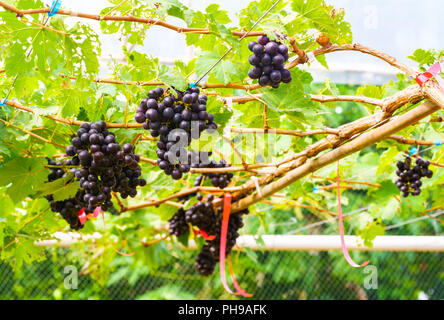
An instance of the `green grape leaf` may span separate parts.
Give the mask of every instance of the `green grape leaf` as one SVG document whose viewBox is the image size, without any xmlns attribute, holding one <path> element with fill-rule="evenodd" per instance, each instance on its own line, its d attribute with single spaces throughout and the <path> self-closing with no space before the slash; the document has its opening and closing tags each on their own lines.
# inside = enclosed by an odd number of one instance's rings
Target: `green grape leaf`
<svg viewBox="0 0 444 320">
<path fill-rule="evenodd" d="M 159 79 L 164 82 L 168 85 L 174 87 L 178 90 L 184 91 L 188 86 L 187 82 L 183 76 L 177 68 L 173 68 L 165 65 L 161 65 L 159 69 Z"/>
<path fill-rule="evenodd" d="M 68 199 L 74 197 L 78 190 L 79 190 L 79 186 L 77 181 L 71 181 L 75 175 L 69 171 L 66 176 L 51 182 L 48 182 L 41 186 L 38 192 L 37 196 L 39 197 L 52 194 L 55 201 L 60 201 Z"/>
<path fill-rule="evenodd" d="M 7 163 L 2 167 L 0 169 L 0 177 L 3 177 L 0 181 L 0 186 L 7 186 L 7 193 L 15 203 L 34 193 L 43 184 L 47 177 L 47 173 L 43 165 L 39 161 L 28 158 L 17 158 Z"/>
<path fill-rule="evenodd" d="M 214 72 L 216 79 L 225 84 L 230 82 L 237 77 L 238 70 L 232 62 L 228 60 L 222 60 L 215 66 L 212 72 Z M 200 55 L 196 62 L 196 72 L 199 78 L 208 71 L 221 57 L 217 52 L 205 52 Z"/>
</svg>

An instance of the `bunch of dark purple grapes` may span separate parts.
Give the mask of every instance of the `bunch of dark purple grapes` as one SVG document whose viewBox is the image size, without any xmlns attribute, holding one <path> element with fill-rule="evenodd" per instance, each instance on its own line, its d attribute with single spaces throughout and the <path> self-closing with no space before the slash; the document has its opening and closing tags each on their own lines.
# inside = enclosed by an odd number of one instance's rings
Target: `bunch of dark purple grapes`
<svg viewBox="0 0 444 320">
<path fill-rule="evenodd" d="M 202 250 L 197 257 L 195 261 L 195 266 L 200 274 L 206 276 L 211 275 L 219 259 L 220 241 L 222 221 L 222 216 L 223 208 L 220 208 L 215 212 L 212 202 L 214 198 L 213 195 L 208 195 L 204 198 L 200 195 L 198 195 L 199 202 L 190 208 L 185 213 L 185 217 L 186 221 L 204 231 L 209 235 L 214 235 L 217 237 L 213 240 L 207 240 Z M 230 215 L 228 226 L 226 252 L 227 257 L 236 243 L 236 241 L 239 236 L 238 230 L 243 227 L 242 215 L 250 213 L 247 209 Z"/>
<path fill-rule="evenodd" d="M 209 244 L 205 244 L 202 249 L 199 253 L 195 260 L 195 266 L 199 274 L 204 276 L 208 276 L 212 274 L 218 261 L 217 259 L 214 259 L 213 255 L 210 250 Z"/>
<path fill-rule="evenodd" d="M 212 202 L 215 197 L 211 194 L 207 195 L 204 200 L 202 195 L 198 193 L 197 198 L 198 202 L 189 208 L 185 212 L 185 221 L 209 234 L 213 231 L 217 219 Z"/>
<path fill-rule="evenodd" d="M 250 213 L 248 209 L 243 210 L 232 214 L 231 213 L 229 218 L 226 247 L 226 255 L 228 256 L 231 252 L 236 243 L 236 241 L 239 236 L 238 231 L 244 226 L 242 216 Z M 216 261 L 219 259 L 220 243 L 221 230 L 222 224 L 222 212 L 224 208 L 220 207 L 217 212 L 217 216 L 220 217 L 216 222 L 215 226 L 213 227 L 212 234 L 216 235 L 216 238 L 212 241 L 208 242 L 209 249 L 213 256 Z"/>
<path fill-rule="evenodd" d="M 201 275 L 207 276 L 213 273 L 215 267 L 219 259 L 220 241 L 223 208 L 219 208 L 216 212 L 213 205 L 214 196 L 210 194 L 205 197 L 197 193 L 197 200 L 199 201 L 185 211 L 181 209 L 169 220 L 169 233 L 178 236 L 184 235 L 189 229 L 188 224 L 194 226 L 208 234 L 209 236 L 214 235 L 217 237 L 213 240 L 207 240 L 201 251 L 198 255 L 195 261 L 195 267 Z M 238 230 L 243 227 L 242 215 L 249 213 L 248 209 L 230 215 L 228 226 L 226 255 L 229 255 L 239 236 Z M 188 198 L 180 200 L 187 200 Z"/>
<path fill-rule="evenodd" d="M 44 197 L 49 201 L 49 203 L 52 211 L 60 213 L 63 218 L 67 221 L 71 229 L 76 230 L 84 228 L 79 219 L 78 213 L 82 208 L 84 203 L 79 198 L 77 194 L 74 198 L 72 198 L 60 201 L 54 201 L 53 195 L 48 195 Z M 66 172 L 62 168 L 65 164 L 61 162 L 56 162 L 49 158 L 46 158 L 50 166 L 54 166 L 49 168 L 51 172 L 48 176 L 48 182 L 51 182 L 57 180 L 66 176 Z"/>
<path fill-rule="evenodd" d="M 197 177 L 194 183 L 194 186 L 200 186 L 204 180 L 209 178 L 213 186 L 218 187 L 223 189 L 230 183 L 233 176 L 233 172 L 227 172 L 225 173 L 206 173 L 201 175 Z M 203 168 L 224 168 L 230 166 L 222 158 L 219 163 L 213 160 L 207 165 L 192 165 L 192 167 Z"/>
<path fill-rule="evenodd" d="M 198 202 L 185 211 L 183 209 L 179 209 L 173 217 L 169 221 L 169 233 L 178 237 L 187 233 L 189 229 L 189 224 L 193 225 L 209 234 L 213 231 L 216 224 L 217 218 L 211 201 L 215 198 L 211 195 L 208 195 L 204 200 L 202 195 L 197 194 L 197 198 Z M 199 273 L 203 275 L 210 275 L 214 270 L 216 263 L 212 255 L 209 251 L 209 246 L 205 245 L 201 252 L 198 255 L 195 262 L 195 265 Z M 178 199 L 181 200 L 188 200 L 189 197 Z"/>
<path fill-rule="evenodd" d="M 430 162 L 421 158 L 416 158 L 416 164 L 412 169 L 411 164 L 411 158 L 407 155 L 404 161 L 397 161 L 397 169 L 396 174 L 400 178 L 396 180 L 396 184 L 402 193 L 403 197 L 407 197 L 410 193 L 414 196 L 420 195 L 421 191 L 420 187 L 422 186 L 421 178 L 425 177 L 430 178 L 433 176 L 433 171 L 428 169 Z"/>
<path fill-rule="evenodd" d="M 138 163 L 140 159 L 139 155 L 134 154 L 134 149 L 132 145 L 128 143 L 122 146 L 116 141 L 115 134 L 107 130 L 105 121 L 101 121 L 93 123 L 85 123 L 81 125 L 76 137 L 72 138 L 71 145 L 66 148 L 66 154 L 73 158 L 67 160 L 74 165 L 80 164 L 81 168 L 75 169 L 75 176 L 79 181 L 82 199 L 85 203 L 84 209 L 86 213 L 90 213 L 100 206 L 105 212 L 113 206 L 111 192 L 119 192 L 122 198 L 133 197 L 137 195 L 137 186 L 142 186 L 146 185 L 146 180 L 139 178 L 141 174 L 141 168 Z"/>
<path fill-rule="evenodd" d="M 158 87 L 148 92 L 148 97 L 142 100 L 140 106 L 136 109 L 135 122 L 142 123 L 145 130 L 151 130 L 150 132 L 153 137 L 159 137 L 156 151 L 158 158 L 158 165 L 166 174 L 171 175 L 173 179 L 177 180 L 182 178 L 183 173 L 189 172 L 190 166 L 186 158 L 187 154 L 185 150 L 189 145 L 193 139 L 198 139 L 204 130 L 215 131 L 218 127 L 215 122 L 213 114 L 207 112 L 207 95 L 199 95 L 199 88 L 188 88 L 186 92 L 177 91 L 177 97 L 160 87 Z"/>
<path fill-rule="evenodd" d="M 189 226 L 186 221 L 185 216 L 185 211 L 181 207 L 169 221 L 169 234 L 174 235 L 177 237 L 179 237 L 186 234 L 189 230 Z M 178 201 L 181 202 L 187 201 L 190 197 L 194 195 L 195 194 L 189 194 L 191 195 L 186 195 L 178 198 Z"/>
<path fill-rule="evenodd" d="M 186 210 L 179 209 L 173 217 L 169 221 L 169 233 L 178 236 L 184 235 L 189 229 L 188 224 L 190 224 L 206 232 L 211 232 L 214 225 L 216 221 L 216 217 L 214 211 L 211 201 L 214 199 L 213 195 L 208 195 L 204 202 L 203 195 L 197 194 L 197 198 L 198 202 Z M 183 199 L 183 197 L 178 200 L 188 200 L 188 197 Z"/>
<path fill-rule="evenodd" d="M 210 194 L 203 198 L 202 194 L 198 194 L 197 197 L 198 202 L 188 209 L 185 213 L 186 222 L 198 227 L 199 229 L 204 231 L 209 235 L 214 235 L 216 228 L 218 217 L 212 203 L 214 196 Z M 195 266 L 199 274 L 204 276 L 208 276 L 212 274 L 219 259 L 214 259 L 210 249 L 209 241 L 208 240 L 198 255 L 195 260 Z"/>
<path fill-rule="evenodd" d="M 175 214 L 169 221 L 169 234 L 179 237 L 185 234 L 189 231 L 189 227 L 186 221 L 185 216 L 185 212 L 183 209 L 179 209 Z"/>
<path fill-rule="evenodd" d="M 253 41 L 249 42 L 248 47 L 253 53 L 249 58 L 249 63 L 254 67 L 249 70 L 248 75 L 251 79 L 259 79 L 258 83 L 263 86 L 271 85 L 274 88 L 278 88 L 281 82 L 288 83 L 292 81 L 291 72 L 284 67 L 284 63 L 289 59 L 288 48 L 287 46 L 279 42 L 270 40 L 266 35 L 260 35 L 257 42 Z"/>
<path fill-rule="evenodd" d="M 201 251 L 195 261 L 195 266 L 201 275 L 207 276 L 213 273 L 215 266 L 219 260 L 220 242 L 222 219 L 218 218 L 212 229 L 212 234 L 216 235 L 216 239 L 209 241 L 207 240 Z M 238 230 L 243 227 L 242 214 L 249 214 L 248 209 L 243 211 L 236 213 L 230 215 L 228 226 L 226 248 L 226 256 L 228 256 L 231 252 L 236 243 L 236 241 L 239 236 Z M 220 216 L 222 209 L 218 209 L 218 215 Z"/>
</svg>

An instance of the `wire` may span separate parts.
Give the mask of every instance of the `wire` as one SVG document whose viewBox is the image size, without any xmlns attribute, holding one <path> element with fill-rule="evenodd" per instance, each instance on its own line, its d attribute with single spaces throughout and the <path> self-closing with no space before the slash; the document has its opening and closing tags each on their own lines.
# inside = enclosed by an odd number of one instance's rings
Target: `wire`
<svg viewBox="0 0 444 320">
<path fill-rule="evenodd" d="M 261 16 L 245 34 L 241 37 L 239 41 L 243 40 L 254 28 L 278 3 L 282 0 L 278 0 Z M 225 53 L 225 54 L 214 63 L 205 74 L 204 74 L 193 84 L 197 85 L 204 77 L 210 73 L 215 66 L 219 63 L 232 51 L 233 47 L 231 46 Z"/>
<path fill-rule="evenodd" d="M 19 75 L 18 73 L 14 78 L 14 79 L 11 85 L 8 90 L 7 95 L 1 100 L 6 102 L 8 99 L 10 94 L 16 83 L 16 82 Z M 26 58 L 27 60 L 30 56 L 33 50 L 32 46 L 35 39 L 34 37 L 34 39 L 31 43 L 29 49 L 28 47 L 29 52 L 26 54 Z M 49 21 L 50 17 L 51 16 L 47 16 L 45 21 L 44 21 L 42 25 L 45 26 L 48 21 Z M 53 4 L 56 4 L 60 1 L 58 0 Z M 37 31 L 40 32 L 41 32 L 41 30 Z"/>
<path fill-rule="evenodd" d="M 319 221 L 308 225 L 295 230 L 293 230 L 285 234 L 290 234 L 297 233 L 301 231 L 307 230 L 330 222 L 333 222 L 339 218 L 337 217 L 332 217 L 332 218 L 325 220 Z M 342 215 L 345 216 L 349 216 L 360 212 L 365 211 L 370 207 L 366 207 L 358 209 L 357 209 L 348 213 Z M 284 224 L 280 224 L 278 225 L 282 225 Z M 278 224 L 274 225 L 277 226 Z M 293 222 L 296 223 L 298 222 Z"/>
<path fill-rule="evenodd" d="M 421 217 L 408 220 L 395 225 L 389 226 L 386 227 L 385 230 L 390 230 L 406 225 L 423 220 L 431 218 L 434 218 L 443 214 L 444 214 L 444 211 L 438 211 L 436 213 Z"/>
</svg>

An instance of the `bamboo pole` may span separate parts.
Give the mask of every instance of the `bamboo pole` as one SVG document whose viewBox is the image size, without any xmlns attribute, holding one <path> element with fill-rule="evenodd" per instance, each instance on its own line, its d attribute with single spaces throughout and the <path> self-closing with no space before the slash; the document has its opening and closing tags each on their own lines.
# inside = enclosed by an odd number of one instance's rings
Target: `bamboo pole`
<svg viewBox="0 0 444 320">
<path fill-rule="evenodd" d="M 335 235 L 262 235 L 261 238 L 263 242 L 260 247 L 254 235 L 241 235 L 238 239 L 234 249 L 238 250 L 242 250 L 246 248 L 253 250 L 280 251 L 318 251 L 341 250 L 341 246 L 340 237 Z M 379 236 L 374 239 L 372 248 L 361 245 L 362 240 L 357 236 L 345 235 L 345 242 L 348 250 L 355 251 L 368 251 L 419 252 L 444 252 L 444 236 Z M 40 247 L 59 247 L 67 248 L 79 243 L 84 242 L 99 243 L 102 236 L 99 234 L 81 237 L 72 235 L 66 235 L 60 239 L 35 241 L 34 245 Z M 190 241 L 187 249 L 196 250 L 198 247 L 194 241 Z M 163 241 L 165 237 L 154 240 L 153 242 Z"/>
<path fill-rule="evenodd" d="M 261 190 L 262 198 L 256 193 L 248 196 L 234 203 L 232 207 L 232 213 L 248 208 L 251 205 L 260 201 L 265 198 L 290 185 L 305 176 L 325 166 L 341 159 L 353 153 L 361 150 L 397 132 L 410 125 L 415 123 L 421 119 L 430 115 L 441 108 L 432 102 L 427 102 L 399 117 L 392 120 L 378 128 L 363 134 L 350 142 L 337 148 L 294 169 L 280 179 L 262 188 Z"/>
</svg>

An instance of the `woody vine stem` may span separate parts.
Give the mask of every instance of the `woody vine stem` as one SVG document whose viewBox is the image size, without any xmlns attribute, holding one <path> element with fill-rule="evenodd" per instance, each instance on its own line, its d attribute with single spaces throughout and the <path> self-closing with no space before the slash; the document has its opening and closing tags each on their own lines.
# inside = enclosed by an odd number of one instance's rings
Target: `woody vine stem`
<svg viewBox="0 0 444 320">
<path fill-rule="evenodd" d="M 444 107 L 444 93 L 435 82 L 430 81 L 421 86 L 415 84 L 384 99 L 378 99 L 362 96 L 345 96 L 311 95 L 309 99 L 322 103 L 337 101 L 350 101 L 378 106 L 374 114 L 343 125 L 337 128 L 326 128 L 305 132 L 269 128 L 267 122 L 264 128 L 229 128 L 232 133 L 267 133 L 274 129 L 276 134 L 286 134 L 300 137 L 312 135 L 327 135 L 323 139 L 307 147 L 303 150 L 275 163 L 263 164 L 245 164 L 215 169 L 192 169 L 192 173 L 245 171 L 252 175 L 258 175 L 258 183 L 261 189 L 261 196 L 255 192 L 256 188 L 255 182 L 250 180 L 239 186 L 230 186 L 222 190 L 214 187 L 200 187 L 188 188 L 167 197 L 131 207 L 120 207 L 122 212 L 168 203 L 178 206 L 172 200 L 185 195 L 197 192 L 206 192 L 218 194 L 229 192 L 233 194 L 232 214 L 275 194 L 287 186 L 329 164 L 346 157 L 384 139 L 391 139 L 400 143 L 423 145 L 432 145 L 431 141 L 419 141 L 394 135 L 397 131 L 414 124 Z M 129 15 L 122 16 L 112 15 L 101 16 L 59 9 L 58 14 L 100 21 L 122 21 L 138 23 L 161 27 L 181 33 L 210 34 L 207 28 L 185 28 L 176 26 L 157 19 L 140 18 Z M 391 65 L 410 77 L 415 77 L 420 73 L 383 52 L 358 44 L 332 45 L 328 44 L 309 53 L 314 57 L 341 51 L 353 51 L 371 55 Z M 261 94 L 253 92 L 262 87 L 258 84 L 253 85 L 232 83 L 225 84 L 213 83 L 200 83 L 199 86 L 209 94 L 220 95 L 208 89 L 228 88 L 245 90 L 248 95 L 227 97 L 219 96 L 219 100 L 225 103 L 236 103 L 240 104 L 261 99 Z M 97 78 L 89 80 L 100 83 L 143 86 L 164 85 L 163 81 L 122 81 L 118 79 L 104 79 Z M 0 0 L 0 6 L 17 14 L 17 18 L 26 23 L 25 15 L 32 15 L 49 12 L 49 8 L 21 10 Z M 294 40 L 289 38 L 292 52 L 297 56 L 285 66 L 289 69 L 308 62 L 308 53 L 298 48 Z M 43 116 L 66 126 L 81 125 L 82 121 L 50 115 Z M 22 112 L 35 113 L 33 109 L 15 101 L 5 101 L 5 104 Z M 9 121 L 1 121 L 5 124 L 22 131 L 44 142 L 61 146 L 32 132 L 23 130 Z M 109 128 L 138 128 L 142 125 L 135 123 L 106 123 Z M 232 31 L 233 35 L 241 39 L 245 36 L 251 37 L 265 34 L 261 31 L 248 32 Z M 412 110 L 394 117 L 395 112 L 407 104 L 416 105 Z M 141 158 L 142 161 L 155 165 L 155 160 Z M 60 33 L 60 31 L 41 25 L 47 31 Z M 137 140 L 137 144 L 144 140 L 155 140 L 155 138 L 147 137 Z M 76 77 L 60 74 L 59 76 L 75 80 Z M 241 194 L 250 194 L 247 197 L 240 199 Z M 443 121 L 438 117 L 430 121 Z M 215 206 L 221 205 L 216 199 Z M 438 162 L 432 164 L 442 167 Z M 418 104 L 426 99 L 426 103 Z M 70 36 L 64 32 L 63 36 Z"/>
</svg>

